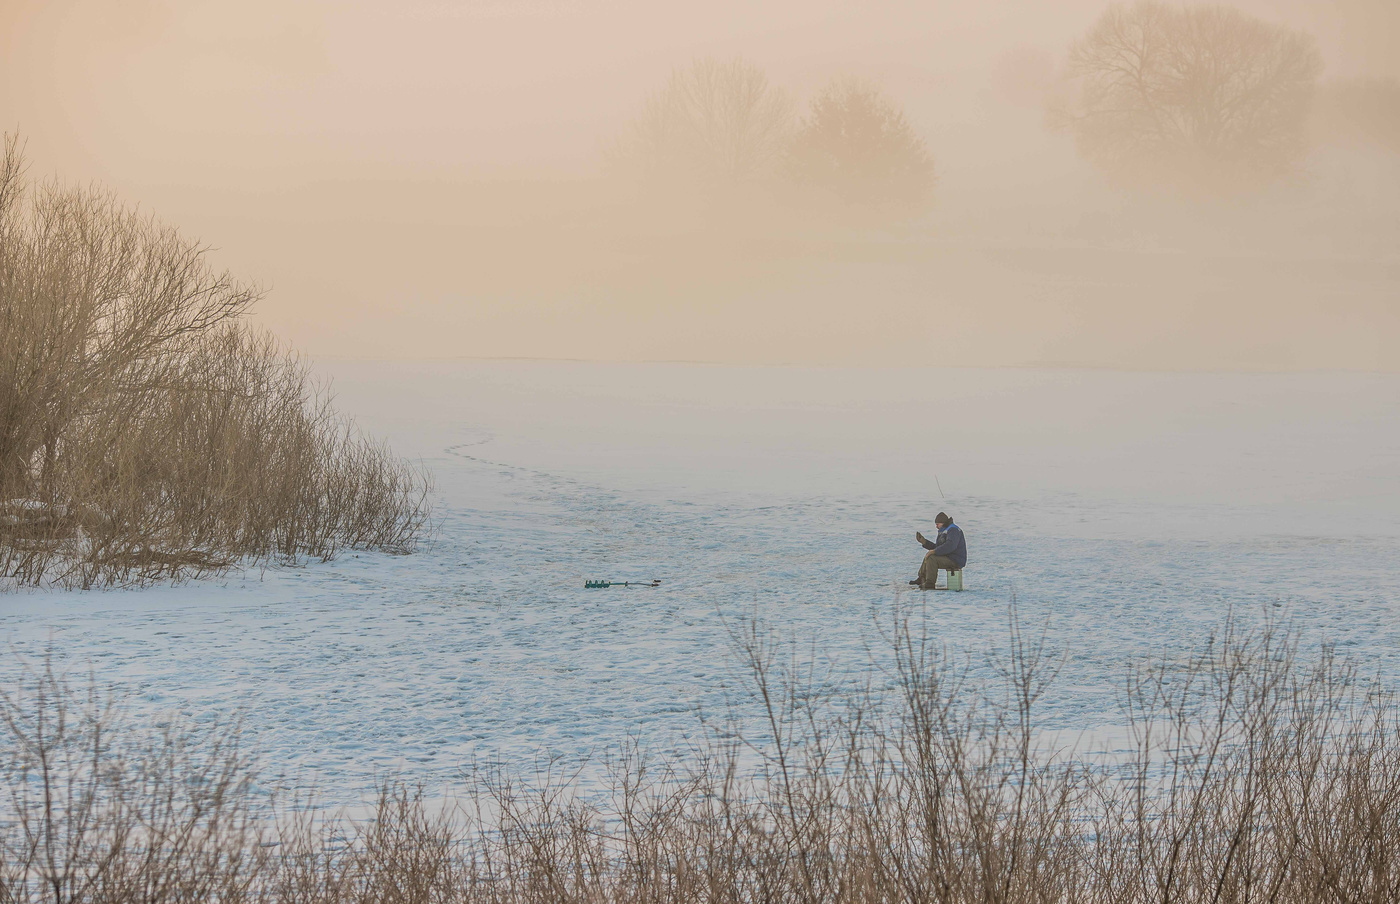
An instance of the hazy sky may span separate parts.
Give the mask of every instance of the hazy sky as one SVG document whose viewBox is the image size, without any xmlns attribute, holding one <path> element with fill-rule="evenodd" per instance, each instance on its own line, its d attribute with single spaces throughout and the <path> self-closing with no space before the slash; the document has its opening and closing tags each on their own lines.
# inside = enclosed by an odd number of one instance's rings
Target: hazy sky
<svg viewBox="0 0 1400 904">
<path fill-rule="evenodd" d="M 252 181 L 251 173 L 271 172 L 284 179 L 306 178 L 305 168 L 360 173 L 385 168 L 489 167 L 510 170 L 546 165 L 572 171 L 588 164 L 594 148 L 671 69 L 697 56 L 742 53 L 767 66 L 777 80 L 800 90 L 834 73 L 852 70 L 884 78 L 925 122 L 976 95 L 962 82 L 1010 50 L 1034 46 L 1056 54 L 1107 5 L 1099 2 L 859 3 L 823 1 L 680 4 L 607 0 L 586 3 L 539 0 L 400 0 L 393 2 L 294 0 L 5 0 L 5 66 L 0 115 L 26 132 L 45 158 L 123 180 L 189 179 L 199 184 L 209 175 Z M 1400 4 L 1384 0 L 1244 0 L 1238 5 L 1317 34 L 1332 74 L 1400 74 Z"/>
<path fill-rule="evenodd" d="M 402 0 L 398 2 L 225 0 L 0 0 L 0 123 L 25 135 L 34 172 L 102 182 L 218 248 L 221 261 L 273 288 L 259 316 L 315 354 L 566 354 L 568 341 L 548 341 L 551 313 L 570 303 L 571 275 L 593 267 L 578 263 L 527 299 L 503 290 L 508 274 L 472 275 L 504 258 L 470 238 L 491 233 L 495 202 L 528 221 L 517 200 L 483 199 L 482 183 L 584 180 L 598 172 L 604 149 L 670 71 L 700 56 L 743 54 L 800 98 L 837 74 L 853 73 L 882 83 L 928 139 L 939 168 L 943 224 L 1026 208 L 1103 210 L 1092 172 L 1076 158 L 1068 139 L 1043 130 L 1033 84 L 1107 5 L 1100 2 L 755 2 L 661 3 L 632 0 Z M 1331 76 L 1400 75 L 1400 4 L 1392 0 L 1241 0 L 1238 6 L 1316 34 Z M 649 309 L 635 299 L 609 314 L 612 329 L 648 337 L 631 315 Z M 535 272 L 551 268 L 551 255 L 511 245 L 504 256 Z M 557 225 L 553 201 L 536 199 L 536 216 Z M 684 357 L 725 358 L 704 344 L 685 350 Z"/>
</svg>

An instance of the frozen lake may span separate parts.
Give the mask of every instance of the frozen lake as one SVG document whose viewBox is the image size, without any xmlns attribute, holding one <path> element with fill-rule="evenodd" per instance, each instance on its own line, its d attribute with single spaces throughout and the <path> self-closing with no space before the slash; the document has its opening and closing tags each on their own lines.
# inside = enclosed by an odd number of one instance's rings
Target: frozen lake
<svg viewBox="0 0 1400 904">
<path fill-rule="evenodd" d="M 630 734 L 659 749 L 682 749 L 697 730 L 696 710 L 721 710 L 733 675 L 728 626 L 749 613 L 814 647 L 852 677 L 868 669 L 867 646 L 923 554 L 912 538 L 946 508 L 968 533 L 967 592 L 927 596 L 933 629 L 954 648 L 978 653 L 1003 643 L 1009 602 L 1069 658 L 1046 703 L 1051 725 L 1088 731 L 1110 722 L 1126 659 L 1198 643 L 1230 607 L 1251 620 L 1272 612 L 1298 626 L 1308 647 L 1331 643 L 1389 679 L 1400 677 L 1400 376 L 1345 374 L 1163 374 L 1037 370 L 823 369 L 521 362 L 403 364 L 331 362 L 342 408 L 436 472 L 440 529 L 433 545 L 413 557 L 364 556 L 157 590 L 0 596 L 5 683 L 50 645 L 69 670 L 120 686 L 140 715 L 180 710 L 200 719 L 239 712 L 269 767 L 294 770 L 335 800 L 357 801 L 384 770 L 400 769 L 430 784 L 450 781 L 468 758 L 502 757 L 525 765 L 546 750 L 572 758 L 605 753 Z M 662 579 L 659 589 L 584 590 L 584 578 Z"/>
</svg>

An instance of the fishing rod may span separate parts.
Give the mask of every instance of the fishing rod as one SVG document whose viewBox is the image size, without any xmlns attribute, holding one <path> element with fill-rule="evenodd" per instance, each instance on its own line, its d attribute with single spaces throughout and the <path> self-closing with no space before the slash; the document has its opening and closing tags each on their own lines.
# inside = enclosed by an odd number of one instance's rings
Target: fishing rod
<svg viewBox="0 0 1400 904">
<path fill-rule="evenodd" d="M 614 581 L 585 579 L 585 589 L 604 589 L 616 586 L 625 587 L 658 587 L 661 583 L 659 579 L 653 579 L 650 581 L 624 581 L 620 582 Z"/>
</svg>

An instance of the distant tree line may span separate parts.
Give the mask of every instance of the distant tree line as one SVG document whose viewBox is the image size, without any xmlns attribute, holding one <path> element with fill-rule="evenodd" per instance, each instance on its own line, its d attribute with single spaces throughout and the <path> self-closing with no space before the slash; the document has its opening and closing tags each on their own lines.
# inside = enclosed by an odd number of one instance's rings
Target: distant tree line
<svg viewBox="0 0 1400 904">
<path fill-rule="evenodd" d="M 1312 36 L 1221 5 L 1183 5 L 1143 0 L 1110 6 L 1070 48 L 1058 81 L 1048 58 L 1042 67 L 1047 85 L 1030 86 L 1030 93 L 1049 97 L 1051 126 L 1071 133 L 1082 155 L 1119 184 L 1217 194 L 1253 191 L 1300 174 L 1307 153 L 1318 140 L 1369 145 L 1400 153 L 1400 80 L 1363 78 L 1320 83 L 1323 62 Z M 916 216 L 932 206 L 935 168 L 930 148 L 896 103 L 875 86 L 847 77 L 830 82 L 802 109 L 755 64 L 739 59 L 705 59 L 675 73 L 645 104 L 615 154 L 629 172 L 646 176 L 655 184 L 687 185 L 701 192 L 746 194 L 760 188 L 787 201 L 831 201 L 835 210 L 897 220 Z"/>
<path fill-rule="evenodd" d="M 30 184 L 17 138 L 7 135 L 0 161 L 0 589 L 28 585 L 77 587 L 148 582 L 225 568 L 242 558 L 329 558 L 345 547 L 409 551 L 428 523 L 428 475 L 362 434 L 336 410 L 303 363 L 243 317 L 260 292 L 211 267 L 204 248 L 99 190 Z"/>
<path fill-rule="evenodd" d="M 701 59 L 687 69 L 675 71 L 663 88 L 645 101 L 640 115 L 618 145 L 615 157 L 627 170 L 660 184 L 687 186 L 710 193 L 744 193 L 763 187 L 786 199 L 830 201 L 842 210 L 900 220 L 928 209 L 934 183 L 934 162 L 927 145 L 898 106 L 876 87 L 851 78 L 837 79 L 818 92 L 804 112 L 754 64 L 736 58 L 727 60 Z"/>
</svg>

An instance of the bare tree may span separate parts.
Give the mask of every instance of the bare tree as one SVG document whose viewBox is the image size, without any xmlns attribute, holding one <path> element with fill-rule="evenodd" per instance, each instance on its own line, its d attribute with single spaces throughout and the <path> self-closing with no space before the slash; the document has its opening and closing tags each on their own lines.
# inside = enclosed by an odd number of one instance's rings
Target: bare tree
<svg viewBox="0 0 1400 904">
<path fill-rule="evenodd" d="M 1077 100 L 1052 113 L 1053 120 L 1072 131 L 1083 154 L 1116 177 L 1131 181 L 1184 183 L 1213 188 L 1256 186 L 1292 172 L 1304 152 L 1310 103 L 1322 65 L 1312 38 L 1223 6 L 1180 7 L 1150 0 L 1131 6 L 1112 6 L 1070 50 L 1067 73 L 1079 83 Z"/>
<path fill-rule="evenodd" d="M 5 238 L 0 254 L 0 339 L 6 348 L 0 354 L 4 375 L 0 390 L 0 492 L 13 492 L 32 471 L 46 494 L 51 494 L 59 440 L 69 426 L 108 394 L 132 390 L 137 383 L 159 382 L 161 364 L 178 357 L 187 342 L 246 312 L 259 293 L 208 267 L 204 247 L 181 238 L 176 231 L 126 209 L 109 194 L 49 184 L 35 191 L 23 183 L 23 163 L 15 137 L 7 136 L 0 176 L 0 230 Z"/>
<path fill-rule="evenodd" d="M 770 83 L 762 68 L 738 57 L 727 60 L 700 59 L 688 69 L 675 71 L 663 89 L 646 101 L 641 114 L 619 145 L 617 155 L 626 166 L 663 179 L 706 185 L 734 185 L 763 180 L 774 173 L 792 130 L 793 108 L 786 94 Z"/>
<path fill-rule="evenodd" d="M 789 171 L 800 183 L 829 193 L 848 205 L 909 213 L 925 210 L 931 198 L 934 181 L 933 160 L 922 137 L 918 135 L 901 110 L 873 86 L 850 78 L 833 81 L 816 96 L 792 143 L 788 160 Z"/>
</svg>

